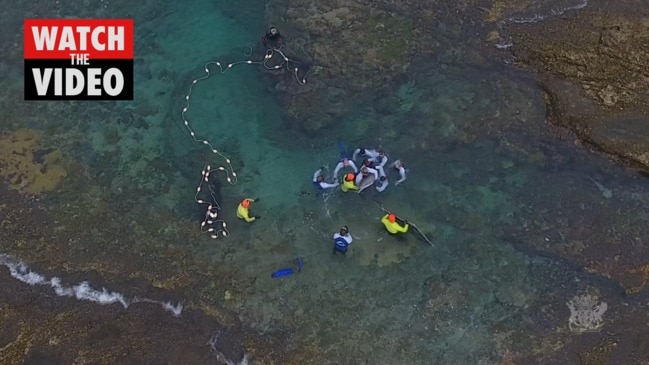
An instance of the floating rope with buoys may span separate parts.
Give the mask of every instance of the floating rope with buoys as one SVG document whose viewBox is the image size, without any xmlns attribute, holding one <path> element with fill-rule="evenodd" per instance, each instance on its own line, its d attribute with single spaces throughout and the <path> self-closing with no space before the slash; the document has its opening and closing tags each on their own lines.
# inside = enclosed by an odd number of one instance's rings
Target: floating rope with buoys
<svg viewBox="0 0 649 365">
<path fill-rule="evenodd" d="M 202 170 L 201 180 L 196 190 L 195 200 L 198 204 L 206 206 L 205 217 L 201 224 L 201 232 L 207 232 L 215 239 L 221 236 L 227 236 L 229 232 L 225 221 L 219 218 L 218 211 L 222 209 L 216 198 L 217 194 L 209 183 L 210 175 L 215 172 L 221 172 L 225 173 L 226 180 L 231 186 L 237 182 L 237 175 L 231 164 L 231 160 L 222 153 L 206 138 L 198 138 L 195 130 L 191 127 L 187 116 L 190 106 L 190 101 L 195 85 L 210 78 L 214 72 L 210 68 L 214 69 L 221 74 L 235 66 L 243 64 L 254 65 L 262 65 L 268 70 L 277 70 L 283 68 L 293 73 L 298 83 L 302 85 L 306 83 L 307 72 L 299 78 L 300 69 L 297 62 L 287 57 L 283 50 L 276 48 L 268 48 L 262 61 L 247 60 L 224 64 L 218 61 L 211 61 L 204 64 L 204 75 L 193 79 L 185 98 L 186 104 L 180 113 L 185 127 L 194 141 L 207 146 L 213 154 L 217 155 L 225 162 L 216 167 L 208 165 Z M 204 189 L 203 184 L 207 185 L 209 192 L 209 197 L 205 198 L 198 197 Z M 251 52 L 245 56 L 252 56 L 252 47 L 249 46 Z"/>
</svg>

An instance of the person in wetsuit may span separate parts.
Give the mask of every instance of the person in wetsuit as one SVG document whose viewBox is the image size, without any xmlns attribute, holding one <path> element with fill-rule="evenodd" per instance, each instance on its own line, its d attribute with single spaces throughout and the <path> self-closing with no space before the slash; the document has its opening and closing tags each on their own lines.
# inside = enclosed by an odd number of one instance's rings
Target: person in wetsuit
<svg viewBox="0 0 649 365">
<path fill-rule="evenodd" d="M 264 47 L 265 56 L 264 61 L 264 66 L 268 69 L 277 69 L 282 68 L 291 72 L 301 85 L 306 83 L 306 78 L 310 71 L 311 65 L 297 60 L 296 58 L 289 54 L 285 48 L 285 40 L 276 27 L 270 27 L 267 33 L 263 36 L 261 40 Z M 267 65 L 267 63 L 271 58 L 276 58 Z M 274 56 L 274 52 L 278 52 L 279 56 Z"/>
<path fill-rule="evenodd" d="M 323 166 L 315 172 L 312 179 L 314 185 L 316 189 L 321 190 L 323 190 L 336 187 L 341 184 L 337 182 L 331 183 L 327 183 L 325 180 L 324 175 L 322 175 L 322 171 L 326 168 Z"/>
<path fill-rule="evenodd" d="M 284 39 L 282 35 L 281 35 L 276 27 L 270 27 L 269 31 L 262 37 L 262 41 L 263 45 L 267 48 L 277 49 L 281 48 L 284 44 Z"/>
<path fill-rule="evenodd" d="M 333 234 L 333 254 L 347 254 L 348 246 L 352 243 L 353 239 L 351 235 L 347 226 L 343 226 L 338 233 Z"/>
</svg>

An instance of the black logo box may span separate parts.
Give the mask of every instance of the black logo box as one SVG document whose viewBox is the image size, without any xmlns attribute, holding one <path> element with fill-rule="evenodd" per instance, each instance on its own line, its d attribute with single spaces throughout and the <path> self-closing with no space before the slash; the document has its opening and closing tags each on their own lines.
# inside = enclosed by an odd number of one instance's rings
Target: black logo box
<svg viewBox="0 0 649 365">
<path fill-rule="evenodd" d="M 87 65 L 73 65 L 71 59 L 62 60 L 60 59 L 53 60 L 45 59 L 24 59 L 24 94 L 25 100 L 133 100 L 134 75 L 132 59 L 90 59 Z M 54 71 L 52 74 L 46 95 L 38 95 L 36 87 L 36 82 L 34 78 L 33 69 L 41 69 L 42 74 L 46 68 L 54 69 L 58 68 L 62 69 L 62 89 L 65 90 L 65 69 L 73 68 L 79 70 L 84 74 L 86 86 L 81 94 L 74 96 L 58 95 L 54 95 Z M 99 78 L 102 79 L 105 71 L 111 68 L 116 68 L 120 70 L 124 78 L 124 84 L 122 92 L 114 97 L 103 92 L 98 96 L 87 96 L 87 68 L 98 68 L 102 70 Z M 98 88 L 103 90 L 103 85 L 99 84 Z"/>
</svg>

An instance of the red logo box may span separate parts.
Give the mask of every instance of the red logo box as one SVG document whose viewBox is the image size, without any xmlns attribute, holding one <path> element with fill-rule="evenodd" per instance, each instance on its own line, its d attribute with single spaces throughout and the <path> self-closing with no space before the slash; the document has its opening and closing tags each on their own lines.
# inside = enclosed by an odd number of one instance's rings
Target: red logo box
<svg viewBox="0 0 649 365">
<path fill-rule="evenodd" d="M 24 26 L 25 100 L 133 100 L 133 70 L 134 24 L 133 19 L 25 19 Z"/>
</svg>

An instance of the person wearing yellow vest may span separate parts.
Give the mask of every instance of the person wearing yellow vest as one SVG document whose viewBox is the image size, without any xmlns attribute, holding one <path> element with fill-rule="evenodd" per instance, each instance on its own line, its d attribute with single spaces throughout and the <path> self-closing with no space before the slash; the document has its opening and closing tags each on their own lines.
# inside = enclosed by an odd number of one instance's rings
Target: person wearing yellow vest
<svg viewBox="0 0 649 365">
<path fill-rule="evenodd" d="M 237 209 L 237 217 L 246 221 L 247 222 L 252 222 L 256 220 L 260 216 L 256 216 L 250 217 L 249 214 L 249 209 L 251 202 L 255 202 L 260 200 L 258 199 L 247 198 L 242 200 Z"/>
<path fill-rule="evenodd" d="M 387 231 L 393 234 L 401 233 L 405 233 L 408 231 L 409 225 L 408 223 L 404 221 L 404 226 L 400 225 L 397 221 L 396 215 L 392 213 L 384 215 L 381 221 L 385 227 Z"/>
<path fill-rule="evenodd" d="M 343 180 L 343 184 L 341 185 L 341 189 L 343 192 L 347 192 L 349 190 L 358 190 L 359 188 L 355 183 L 355 175 L 352 173 L 348 173 L 344 176 Z"/>
</svg>

